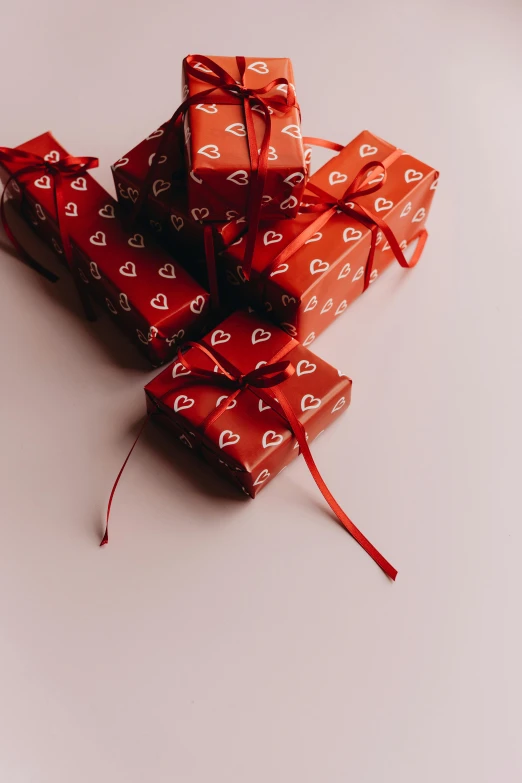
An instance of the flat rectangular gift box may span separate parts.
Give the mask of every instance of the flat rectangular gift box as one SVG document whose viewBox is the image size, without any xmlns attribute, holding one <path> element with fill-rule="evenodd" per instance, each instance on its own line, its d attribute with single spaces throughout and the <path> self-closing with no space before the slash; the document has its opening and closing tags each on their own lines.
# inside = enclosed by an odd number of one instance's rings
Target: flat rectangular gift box
<svg viewBox="0 0 522 783">
<path fill-rule="evenodd" d="M 240 216 L 246 214 L 250 195 L 251 167 L 245 111 L 241 97 L 219 87 L 199 103 L 194 102 L 186 111 L 184 121 L 189 209 L 205 210 L 209 221 L 227 221 L 227 211 L 236 210 Z M 294 85 L 292 62 L 287 58 L 244 58 L 246 65 L 242 81 L 242 87 L 261 90 L 274 80 L 285 79 L 286 83 L 275 84 L 270 91 L 260 93 L 259 99 L 273 104 L 270 110 L 271 133 L 269 142 L 268 169 L 263 193 L 262 214 L 265 218 L 296 216 L 306 180 L 306 167 L 300 128 L 300 113 L 297 104 L 282 111 L 277 103 L 288 97 L 287 83 Z M 183 99 L 191 98 L 212 88 L 212 64 L 225 71 L 232 80 L 232 84 L 241 82 L 238 58 L 215 56 L 197 62 L 198 55 L 184 58 L 182 73 Z M 252 107 L 252 118 L 258 151 L 261 147 L 266 119 L 255 103 Z"/>
<path fill-rule="evenodd" d="M 366 267 L 370 251 L 371 228 L 354 217 L 338 212 L 283 263 L 277 263 L 277 257 L 285 247 L 316 220 L 318 213 L 302 213 L 294 220 L 262 221 L 258 232 L 250 281 L 245 281 L 242 270 L 245 242 L 242 237 L 221 254 L 219 265 L 226 270 L 226 280 L 242 298 L 306 345 L 310 344 L 330 324 L 363 292 Z M 422 234 L 438 180 L 438 171 L 403 151 L 388 167 L 386 179 L 381 187 L 374 193 L 357 197 L 356 202 L 386 221 L 403 250 Z M 395 147 L 365 130 L 309 178 L 309 183 L 319 187 L 334 200 L 341 199 L 347 187 L 364 165 L 371 161 L 383 161 L 396 151 Z M 373 283 L 394 260 L 394 255 L 383 233 L 379 230 L 376 235 L 376 250 L 369 282 Z M 317 200 L 317 196 L 310 191 L 306 191 L 304 200 Z M 375 173 L 374 184 L 381 179 L 382 173 Z M 372 183 L 370 170 L 368 184 Z"/>
<path fill-rule="evenodd" d="M 191 336 L 199 336 L 208 326 L 209 295 L 183 268 L 145 233 L 126 230 L 117 214 L 118 204 L 87 171 L 83 176 L 62 178 L 65 209 L 64 218 L 79 276 L 91 296 L 105 307 L 113 318 L 154 365 L 167 361 L 175 352 L 177 343 Z M 42 171 L 22 176 L 19 183 L 12 183 L 11 188 L 22 213 L 33 225 L 38 234 L 49 243 L 63 259 L 63 251 L 56 215 L 52 177 Z M 16 148 L 55 162 L 69 154 L 50 133 L 45 133 Z M 24 163 L 4 163 L 3 180 L 22 169 Z"/>
<path fill-rule="evenodd" d="M 201 424 L 219 405 L 223 406 L 227 397 L 234 389 L 220 373 L 216 361 L 192 346 L 183 355 L 187 363 L 210 372 L 211 377 L 202 379 L 196 372 L 190 371 L 178 360 L 166 368 L 145 387 L 148 410 L 157 420 L 158 424 L 167 428 L 188 448 L 198 450 L 210 464 L 252 498 L 299 454 L 298 444 L 284 415 L 272 408 L 262 389 L 243 388 L 205 431 Z M 273 361 L 281 353 L 295 368 L 296 372 L 279 386 L 305 430 L 309 444 L 336 419 L 350 404 L 351 380 L 291 338 L 288 334 L 250 312 L 236 311 L 200 341 L 225 365 L 244 375 Z"/>
</svg>

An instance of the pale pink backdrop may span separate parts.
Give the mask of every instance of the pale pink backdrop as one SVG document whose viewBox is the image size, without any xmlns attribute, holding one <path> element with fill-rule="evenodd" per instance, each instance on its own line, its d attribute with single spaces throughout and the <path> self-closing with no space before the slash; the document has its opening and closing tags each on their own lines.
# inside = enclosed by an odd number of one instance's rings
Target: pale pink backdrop
<svg viewBox="0 0 522 783">
<path fill-rule="evenodd" d="M 354 519 L 400 570 L 393 586 L 329 516 L 303 463 L 294 464 L 255 501 L 244 501 L 156 432 L 147 435 L 133 456 L 115 498 L 111 545 L 97 549 L 107 495 L 144 410 L 142 386 L 151 375 L 105 317 L 93 327 L 81 320 L 69 280 L 51 286 L 17 261 L 0 235 L 1 421 L 2 432 L 0 594 L 0 779 L 8 783 L 265 783 L 269 781 L 347 783 L 515 783 L 521 780 L 521 397 L 522 273 L 520 231 L 522 10 L 517 0 L 387 0 L 192 2 L 101 0 L 4 3 L 2 9 L 1 144 L 11 147 L 49 128 L 72 153 L 100 156 L 99 180 L 112 189 L 109 165 L 172 113 L 180 96 L 180 60 L 185 53 L 292 56 L 306 133 L 346 141 L 366 127 L 440 169 L 442 179 L 429 220 L 430 238 L 424 258 L 413 273 L 394 268 L 313 345 L 315 351 L 354 378 L 353 404 L 342 420 L 313 446 L 315 457 L 334 493 Z"/>
</svg>

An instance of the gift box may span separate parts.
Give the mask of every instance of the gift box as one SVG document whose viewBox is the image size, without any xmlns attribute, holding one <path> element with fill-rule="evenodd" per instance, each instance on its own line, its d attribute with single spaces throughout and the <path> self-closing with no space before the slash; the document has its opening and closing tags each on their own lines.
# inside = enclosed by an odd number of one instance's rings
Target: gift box
<svg viewBox="0 0 522 783">
<path fill-rule="evenodd" d="M 300 128 L 300 113 L 295 98 L 293 69 L 289 58 L 271 58 L 207 57 L 191 55 L 184 59 L 182 72 L 183 98 L 189 103 L 184 117 L 185 145 L 188 176 L 187 182 L 189 209 L 203 211 L 205 220 L 224 222 L 230 210 L 236 210 L 239 215 L 247 215 L 252 197 L 252 153 L 262 149 L 267 128 L 269 132 L 267 168 L 262 195 L 261 215 L 267 218 L 282 216 L 287 218 L 296 216 L 306 180 L 306 167 Z"/>
<path fill-rule="evenodd" d="M 281 388 L 305 429 L 310 442 L 342 413 L 350 404 L 351 380 L 288 336 L 284 331 L 262 320 L 255 314 L 244 311 L 236 311 L 200 341 L 211 354 L 204 353 L 191 346 L 183 355 L 187 363 L 210 373 L 204 380 L 195 370 L 190 371 L 178 360 L 166 368 L 145 387 L 148 407 L 151 414 L 159 410 L 181 442 L 189 448 L 203 447 L 203 455 L 220 472 L 224 474 L 252 498 L 298 455 L 298 443 L 278 405 L 268 400 L 266 390 L 247 386 L 231 399 L 214 422 L 201 431 L 206 418 L 224 404 L 232 391 L 228 379 L 221 370 L 221 366 L 243 375 L 284 360 L 296 367 L 295 373 L 281 384 Z"/>
<path fill-rule="evenodd" d="M 425 223 L 438 180 L 439 172 L 365 130 L 310 177 L 301 213 L 294 220 L 262 221 L 257 235 L 250 281 L 245 280 L 242 267 L 246 243 L 241 237 L 221 255 L 220 266 L 225 268 L 228 282 L 240 296 L 307 346 L 355 300 L 396 258 L 404 265 L 414 265 L 420 256 L 426 238 Z M 408 262 L 401 253 L 418 238 L 419 242 L 413 258 Z"/>
<path fill-rule="evenodd" d="M 189 208 L 183 156 L 182 127 L 180 123 L 175 128 L 172 141 L 165 153 L 158 156 L 157 176 L 149 190 L 143 211 L 143 216 L 158 239 L 170 252 L 177 254 L 188 270 L 200 278 L 205 266 L 204 229 L 200 210 L 196 209 L 192 212 Z M 165 123 L 112 165 L 112 171 L 119 202 L 124 210 L 131 213 L 155 158 L 167 124 Z M 246 222 L 235 209 L 226 212 L 226 223 L 213 224 L 214 245 L 218 253 L 238 238 L 246 229 Z"/>
<path fill-rule="evenodd" d="M 117 203 L 86 170 L 79 176 L 70 175 L 64 167 L 70 159 L 67 152 L 50 133 L 45 133 L 13 150 L 0 150 L 0 162 L 4 180 L 14 174 L 10 187 L 18 201 L 18 207 L 35 229 L 55 250 L 62 260 L 68 255 L 65 239 L 70 246 L 70 266 L 84 299 L 92 298 L 100 303 L 154 365 L 161 364 L 173 355 L 179 342 L 192 335 L 200 335 L 208 326 L 209 295 L 187 272 L 145 233 L 126 230 L 117 214 Z M 62 211 L 57 220 L 57 204 Z"/>
<path fill-rule="evenodd" d="M 198 343 L 189 343 L 184 352 L 145 387 L 148 414 L 160 425 L 170 430 L 185 447 L 200 454 L 216 470 L 249 496 L 254 497 L 301 452 L 316 483 L 340 522 L 390 577 L 395 578 L 396 572 L 353 524 L 333 498 L 313 461 L 309 445 L 347 409 L 351 395 L 351 380 L 304 347 L 282 330 L 268 323 L 252 312 L 236 311 Z"/>
</svg>

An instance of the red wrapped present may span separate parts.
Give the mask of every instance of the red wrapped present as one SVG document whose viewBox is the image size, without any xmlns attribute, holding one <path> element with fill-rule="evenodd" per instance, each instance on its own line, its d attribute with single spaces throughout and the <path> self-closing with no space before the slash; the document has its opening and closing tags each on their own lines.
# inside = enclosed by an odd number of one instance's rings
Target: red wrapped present
<svg viewBox="0 0 522 783">
<path fill-rule="evenodd" d="M 307 345 L 343 312 L 396 258 L 402 266 L 414 266 L 420 257 L 427 235 L 424 226 L 438 180 L 437 171 L 365 130 L 345 147 L 314 139 L 304 139 L 335 149 L 338 153 L 309 178 L 303 210 L 295 220 L 263 221 L 258 232 L 250 281 L 246 281 L 243 266 L 245 255 L 245 240 L 241 238 L 221 255 L 220 266 L 225 266 L 228 280 L 248 303 L 267 313 L 269 318 Z M 403 251 L 418 238 L 418 243 L 413 255 L 408 262 Z"/>
<path fill-rule="evenodd" d="M 14 149 L 0 148 L 0 165 L 4 179 L 10 183 L 4 192 L 11 191 L 19 202 L 18 206 L 39 233 L 66 262 L 73 274 L 86 309 L 91 315 L 90 298 L 94 298 L 103 305 L 153 364 L 157 365 L 169 359 L 175 352 L 177 343 L 192 335 L 199 335 L 206 327 L 209 295 L 180 265 L 142 233 L 127 231 L 117 217 L 117 203 L 88 173 L 87 168 L 97 165 L 96 159 L 73 158 L 50 133 L 46 133 Z M 22 250 L 8 227 L 2 202 L 2 217 L 6 230 L 18 249 Z"/>
<path fill-rule="evenodd" d="M 187 167 L 188 206 L 192 215 L 196 211 L 202 221 L 227 222 L 227 212 L 233 210 L 246 217 L 248 225 L 247 256 L 250 256 L 260 217 L 295 217 L 306 182 L 306 164 L 300 128 L 300 115 L 295 95 L 291 62 L 286 58 L 268 58 L 264 60 L 240 57 L 208 57 L 201 55 L 189 55 L 183 62 L 183 101 L 169 121 L 137 202 L 136 214 L 143 208 L 161 170 L 161 161 L 176 137 L 176 127 L 184 117 L 185 144 Z M 250 262 L 247 257 L 244 263 L 245 274 L 248 278 Z"/>
<path fill-rule="evenodd" d="M 197 279 L 209 286 L 208 271 L 205 262 L 205 229 L 207 224 L 202 223 L 200 210 L 196 208 L 191 211 L 189 207 L 183 156 L 183 130 L 180 123 L 174 130 L 171 143 L 165 153 L 158 156 L 157 177 L 153 182 L 144 205 L 143 214 L 158 238 L 170 252 L 178 255 L 180 260 Z M 111 166 L 119 202 L 124 210 L 131 211 L 137 199 L 151 167 L 168 124 L 164 123 Z M 225 211 L 226 222 L 212 224 L 214 252 L 219 253 L 239 238 L 247 229 L 246 218 L 235 209 Z M 311 156 L 311 146 L 305 145 L 305 162 L 308 172 Z"/>
<path fill-rule="evenodd" d="M 308 445 L 349 406 L 352 381 L 305 348 L 283 331 L 248 312 L 237 311 L 225 320 L 199 343 L 187 343 L 185 353 L 179 351 L 177 360 L 164 370 L 145 387 L 149 415 L 171 431 L 188 448 L 199 452 L 203 458 L 247 495 L 254 497 L 301 452 L 315 481 L 340 522 L 391 578 L 397 573 L 357 529 L 338 505 L 318 472 Z"/>
</svg>

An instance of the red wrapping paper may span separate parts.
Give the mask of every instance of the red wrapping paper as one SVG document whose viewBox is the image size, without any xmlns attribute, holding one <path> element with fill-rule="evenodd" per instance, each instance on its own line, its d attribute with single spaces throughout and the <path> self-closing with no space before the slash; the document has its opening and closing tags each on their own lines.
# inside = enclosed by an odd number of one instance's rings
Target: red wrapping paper
<svg viewBox="0 0 522 783">
<path fill-rule="evenodd" d="M 265 273 L 279 253 L 297 236 L 316 219 L 318 213 L 301 213 L 295 220 L 263 221 L 258 233 L 250 282 L 244 280 L 242 269 L 245 241 L 241 238 L 221 255 L 220 265 L 226 269 L 226 278 L 236 294 L 261 311 L 307 346 L 363 292 L 365 271 L 370 249 L 371 230 L 355 218 L 339 212 L 284 263 Z M 357 202 L 384 218 L 403 249 L 416 238 L 424 226 L 438 180 L 438 172 L 404 152 L 388 167 L 386 180 L 378 192 L 358 198 Z M 365 130 L 315 173 L 309 180 L 338 199 L 363 166 L 370 161 L 383 161 L 396 148 Z M 381 231 L 377 235 L 377 246 L 370 280 L 371 284 L 394 261 L 394 255 Z M 315 197 L 307 191 L 306 196 Z"/>
<path fill-rule="evenodd" d="M 219 88 L 202 103 L 189 106 L 184 119 L 186 159 L 189 177 L 187 181 L 189 210 L 200 209 L 206 221 L 227 221 L 227 212 L 233 209 L 240 215 L 246 215 L 250 190 L 251 166 L 245 123 L 244 109 L 241 103 L 220 104 L 212 103 L 212 98 L 232 97 Z M 289 218 L 296 215 L 306 181 L 306 167 L 300 128 L 300 114 L 297 106 L 283 113 L 278 110 L 272 110 L 270 148 L 261 215 L 266 218 L 279 217 Z M 244 87 L 254 89 L 263 88 L 275 79 L 284 78 L 293 85 L 294 77 L 291 61 L 287 58 L 246 58 L 246 68 L 243 80 Z M 188 72 L 186 57 L 183 63 L 183 99 L 192 97 L 209 89 L 209 83 Z M 236 57 L 210 57 L 212 61 L 225 70 L 235 80 L 241 79 Z M 254 110 L 253 117 L 257 148 L 261 147 L 265 125 L 262 113 Z M 286 84 L 278 84 L 262 97 L 268 99 L 286 94 Z M 208 70 L 202 63 L 196 63 L 194 67 L 204 76 Z"/>
<path fill-rule="evenodd" d="M 177 344 L 191 335 L 199 335 L 206 327 L 209 294 L 192 279 L 182 267 L 154 243 L 149 236 L 136 231 L 127 231 L 117 216 L 117 202 L 87 173 L 82 177 L 62 179 L 65 198 L 65 225 L 71 241 L 74 263 L 78 269 L 81 280 L 92 297 L 100 303 L 154 365 L 165 362 L 175 353 Z M 48 242 L 63 259 L 63 255 L 53 196 L 53 182 L 47 174 L 34 173 L 23 177 L 19 184 L 13 182 L 11 188 L 22 212 L 42 238 Z M 17 148 L 54 161 L 69 155 L 50 133 L 45 133 Z M 4 180 L 24 167 L 19 163 L 4 163 L 2 174 Z"/>
<path fill-rule="evenodd" d="M 285 420 L 276 412 L 251 388 L 242 389 L 238 396 L 201 437 L 201 424 L 231 391 L 218 382 L 203 383 L 193 373 L 189 373 L 179 361 L 175 361 L 145 387 L 148 410 L 188 448 L 198 449 L 210 464 L 252 498 L 299 454 L 297 441 Z M 281 387 L 306 431 L 309 444 L 336 419 L 350 404 L 351 380 L 290 338 L 285 332 L 267 323 L 254 314 L 239 310 L 225 320 L 201 341 L 244 375 L 262 364 L 270 364 L 274 356 L 290 342 L 295 346 L 283 357 L 295 366 L 297 372 L 282 383 Z M 214 370 L 215 362 L 192 347 L 184 354 L 187 360 L 209 370 Z"/>
</svg>

